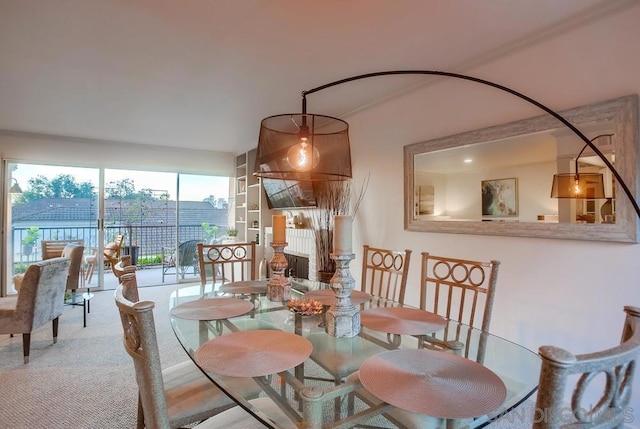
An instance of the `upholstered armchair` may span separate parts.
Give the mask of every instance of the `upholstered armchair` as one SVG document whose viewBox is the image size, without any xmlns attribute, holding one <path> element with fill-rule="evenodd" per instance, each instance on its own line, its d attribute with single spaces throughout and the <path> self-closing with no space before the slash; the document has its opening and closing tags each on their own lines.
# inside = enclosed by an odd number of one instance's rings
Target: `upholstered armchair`
<svg viewBox="0 0 640 429">
<path fill-rule="evenodd" d="M 57 343 L 58 323 L 58 318 L 63 313 L 64 297 L 70 263 L 70 258 L 59 257 L 34 263 L 28 266 L 22 281 L 22 285 L 17 296 L 0 298 L 0 334 L 23 334 L 23 345 L 24 363 L 29 363 L 29 358 L 31 332 L 51 321 L 53 322 L 53 342 Z"/>
</svg>

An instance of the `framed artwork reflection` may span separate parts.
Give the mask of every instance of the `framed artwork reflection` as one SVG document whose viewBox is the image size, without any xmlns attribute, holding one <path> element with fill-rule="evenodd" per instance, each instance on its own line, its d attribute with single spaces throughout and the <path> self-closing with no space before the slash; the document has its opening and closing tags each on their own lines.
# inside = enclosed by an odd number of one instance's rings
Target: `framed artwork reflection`
<svg viewBox="0 0 640 429">
<path fill-rule="evenodd" d="M 482 201 L 482 217 L 514 217 L 518 216 L 518 187 L 517 178 L 506 178 L 502 179 L 483 180 L 481 183 Z"/>
</svg>

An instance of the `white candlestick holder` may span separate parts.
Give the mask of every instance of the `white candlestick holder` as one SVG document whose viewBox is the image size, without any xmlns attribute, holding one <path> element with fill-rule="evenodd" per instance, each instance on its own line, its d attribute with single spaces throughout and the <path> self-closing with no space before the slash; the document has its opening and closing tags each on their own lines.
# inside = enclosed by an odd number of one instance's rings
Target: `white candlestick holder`
<svg viewBox="0 0 640 429">
<path fill-rule="evenodd" d="M 335 337 L 352 337 L 357 336 L 360 332 L 361 327 L 360 320 L 360 311 L 351 301 L 351 292 L 354 288 L 355 282 L 349 271 L 349 262 L 355 258 L 355 254 L 336 255 L 332 253 L 330 256 L 336 263 L 336 271 L 330 282 L 330 287 L 334 291 L 336 298 L 335 302 L 325 314 L 325 329 L 327 333 Z"/>
<path fill-rule="evenodd" d="M 284 249 L 288 243 L 276 243 L 272 242 L 271 246 L 274 250 L 273 256 L 269 263 L 272 273 L 267 286 L 267 298 L 271 301 L 277 301 L 282 302 L 290 300 L 291 296 L 291 286 L 289 278 L 285 276 L 285 271 L 288 266 L 288 262 L 284 254 Z"/>
</svg>

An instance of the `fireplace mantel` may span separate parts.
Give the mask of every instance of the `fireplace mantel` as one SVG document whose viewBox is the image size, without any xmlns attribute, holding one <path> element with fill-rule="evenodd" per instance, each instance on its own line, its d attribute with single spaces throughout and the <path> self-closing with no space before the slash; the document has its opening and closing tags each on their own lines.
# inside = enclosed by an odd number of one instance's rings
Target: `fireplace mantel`
<svg viewBox="0 0 640 429">
<path fill-rule="evenodd" d="M 312 229 L 305 229 L 287 228 L 286 231 L 287 246 L 284 251 L 286 253 L 298 256 L 302 256 L 309 259 L 309 280 L 316 280 L 316 259 L 315 236 Z M 267 246 L 271 243 L 272 229 L 271 227 L 265 227 L 265 242 Z"/>
</svg>

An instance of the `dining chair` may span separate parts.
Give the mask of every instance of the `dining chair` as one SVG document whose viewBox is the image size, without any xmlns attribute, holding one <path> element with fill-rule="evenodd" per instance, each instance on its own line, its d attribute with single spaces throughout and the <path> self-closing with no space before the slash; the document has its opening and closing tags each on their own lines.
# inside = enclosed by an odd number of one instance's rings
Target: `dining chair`
<svg viewBox="0 0 640 429">
<path fill-rule="evenodd" d="M 419 336 L 419 346 L 461 354 L 479 363 L 483 363 L 490 323 L 499 266 L 501 262 L 494 260 L 487 262 L 437 256 L 422 251 L 420 308 L 463 324 L 481 329 L 485 336 L 481 332 L 477 347 L 470 347 L 472 330 L 459 328 L 452 331 L 447 327 L 441 333 Z M 436 427 L 448 423 L 441 419 L 410 412 L 398 408 L 394 408 L 387 413 L 387 417 L 402 427 L 413 429 Z M 373 405 L 381 402 L 363 388 L 354 394 L 361 399 Z M 357 372 L 348 379 L 352 380 L 358 377 Z M 354 398 L 350 397 L 350 406 Z"/>
<path fill-rule="evenodd" d="M 567 350 L 553 346 L 543 346 L 538 349 L 542 362 L 535 410 L 543 410 L 542 414 L 543 418 L 535 418 L 533 429 L 558 429 L 568 427 L 580 427 L 623 428 L 629 417 L 629 405 L 631 400 L 633 379 L 640 351 L 640 307 L 624 306 L 625 317 L 620 344 L 612 348 L 592 353 L 575 355 Z M 586 403 L 586 394 L 594 378 L 602 376 L 606 379 L 600 398 Z M 566 389 L 572 386 L 571 402 L 567 402 Z"/>
<path fill-rule="evenodd" d="M 361 290 L 368 293 L 373 296 L 401 303 L 404 303 L 406 285 L 411 255 L 412 251 L 408 249 L 401 251 L 372 247 L 364 244 L 363 249 L 362 276 L 361 277 Z"/>
<path fill-rule="evenodd" d="M 122 281 L 122 275 L 129 273 L 136 273 L 137 266 L 131 264 L 131 255 L 123 255 L 117 263 L 113 266 L 113 272 L 118 279 L 120 284 Z"/>
<path fill-rule="evenodd" d="M 59 316 L 63 314 L 65 288 L 69 272 L 70 258 L 58 257 L 30 264 L 26 270 L 19 293 L 15 296 L 0 298 L 0 334 L 22 334 L 23 340 L 23 352 L 25 364 L 29 362 L 31 333 L 51 320 L 53 327 L 53 344 L 57 342 Z"/>
<path fill-rule="evenodd" d="M 222 244 L 209 244 L 197 243 L 197 248 L 201 285 L 203 288 L 210 283 L 215 291 L 220 285 L 237 281 L 256 280 L 256 241 L 251 242 L 228 243 Z"/>
<path fill-rule="evenodd" d="M 136 381 L 139 389 L 137 429 L 148 428 L 176 428 L 200 422 L 229 408 L 236 404 L 198 369 L 190 359 L 162 370 L 153 314 L 155 303 L 151 301 L 130 301 L 127 297 L 136 298 L 135 272 L 122 275 L 125 284 L 120 284 L 116 289 L 114 295 L 116 305 L 119 311 L 124 334 L 123 345 L 134 362 Z M 232 390 L 237 390 L 250 397 L 257 394 L 261 390 L 253 380 L 225 378 L 225 382 L 234 386 Z"/>
<path fill-rule="evenodd" d="M 484 332 L 489 332 L 500 261 L 494 260 L 487 262 L 432 255 L 428 252 L 422 252 L 420 308 L 468 326 L 478 328 Z M 455 333 L 445 329 L 441 334 L 430 336 L 423 336 L 421 340 L 425 340 L 424 346 L 437 348 L 442 347 L 455 349 L 469 358 L 470 349 L 465 345 L 469 343 L 469 338 L 463 338 L 461 332 L 467 332 L 470 336 L 471 330 L 456 329 Z M 481 364 L 484 359 L 484 343 L 480 343 L 475 360 Z"/>
</svg>

